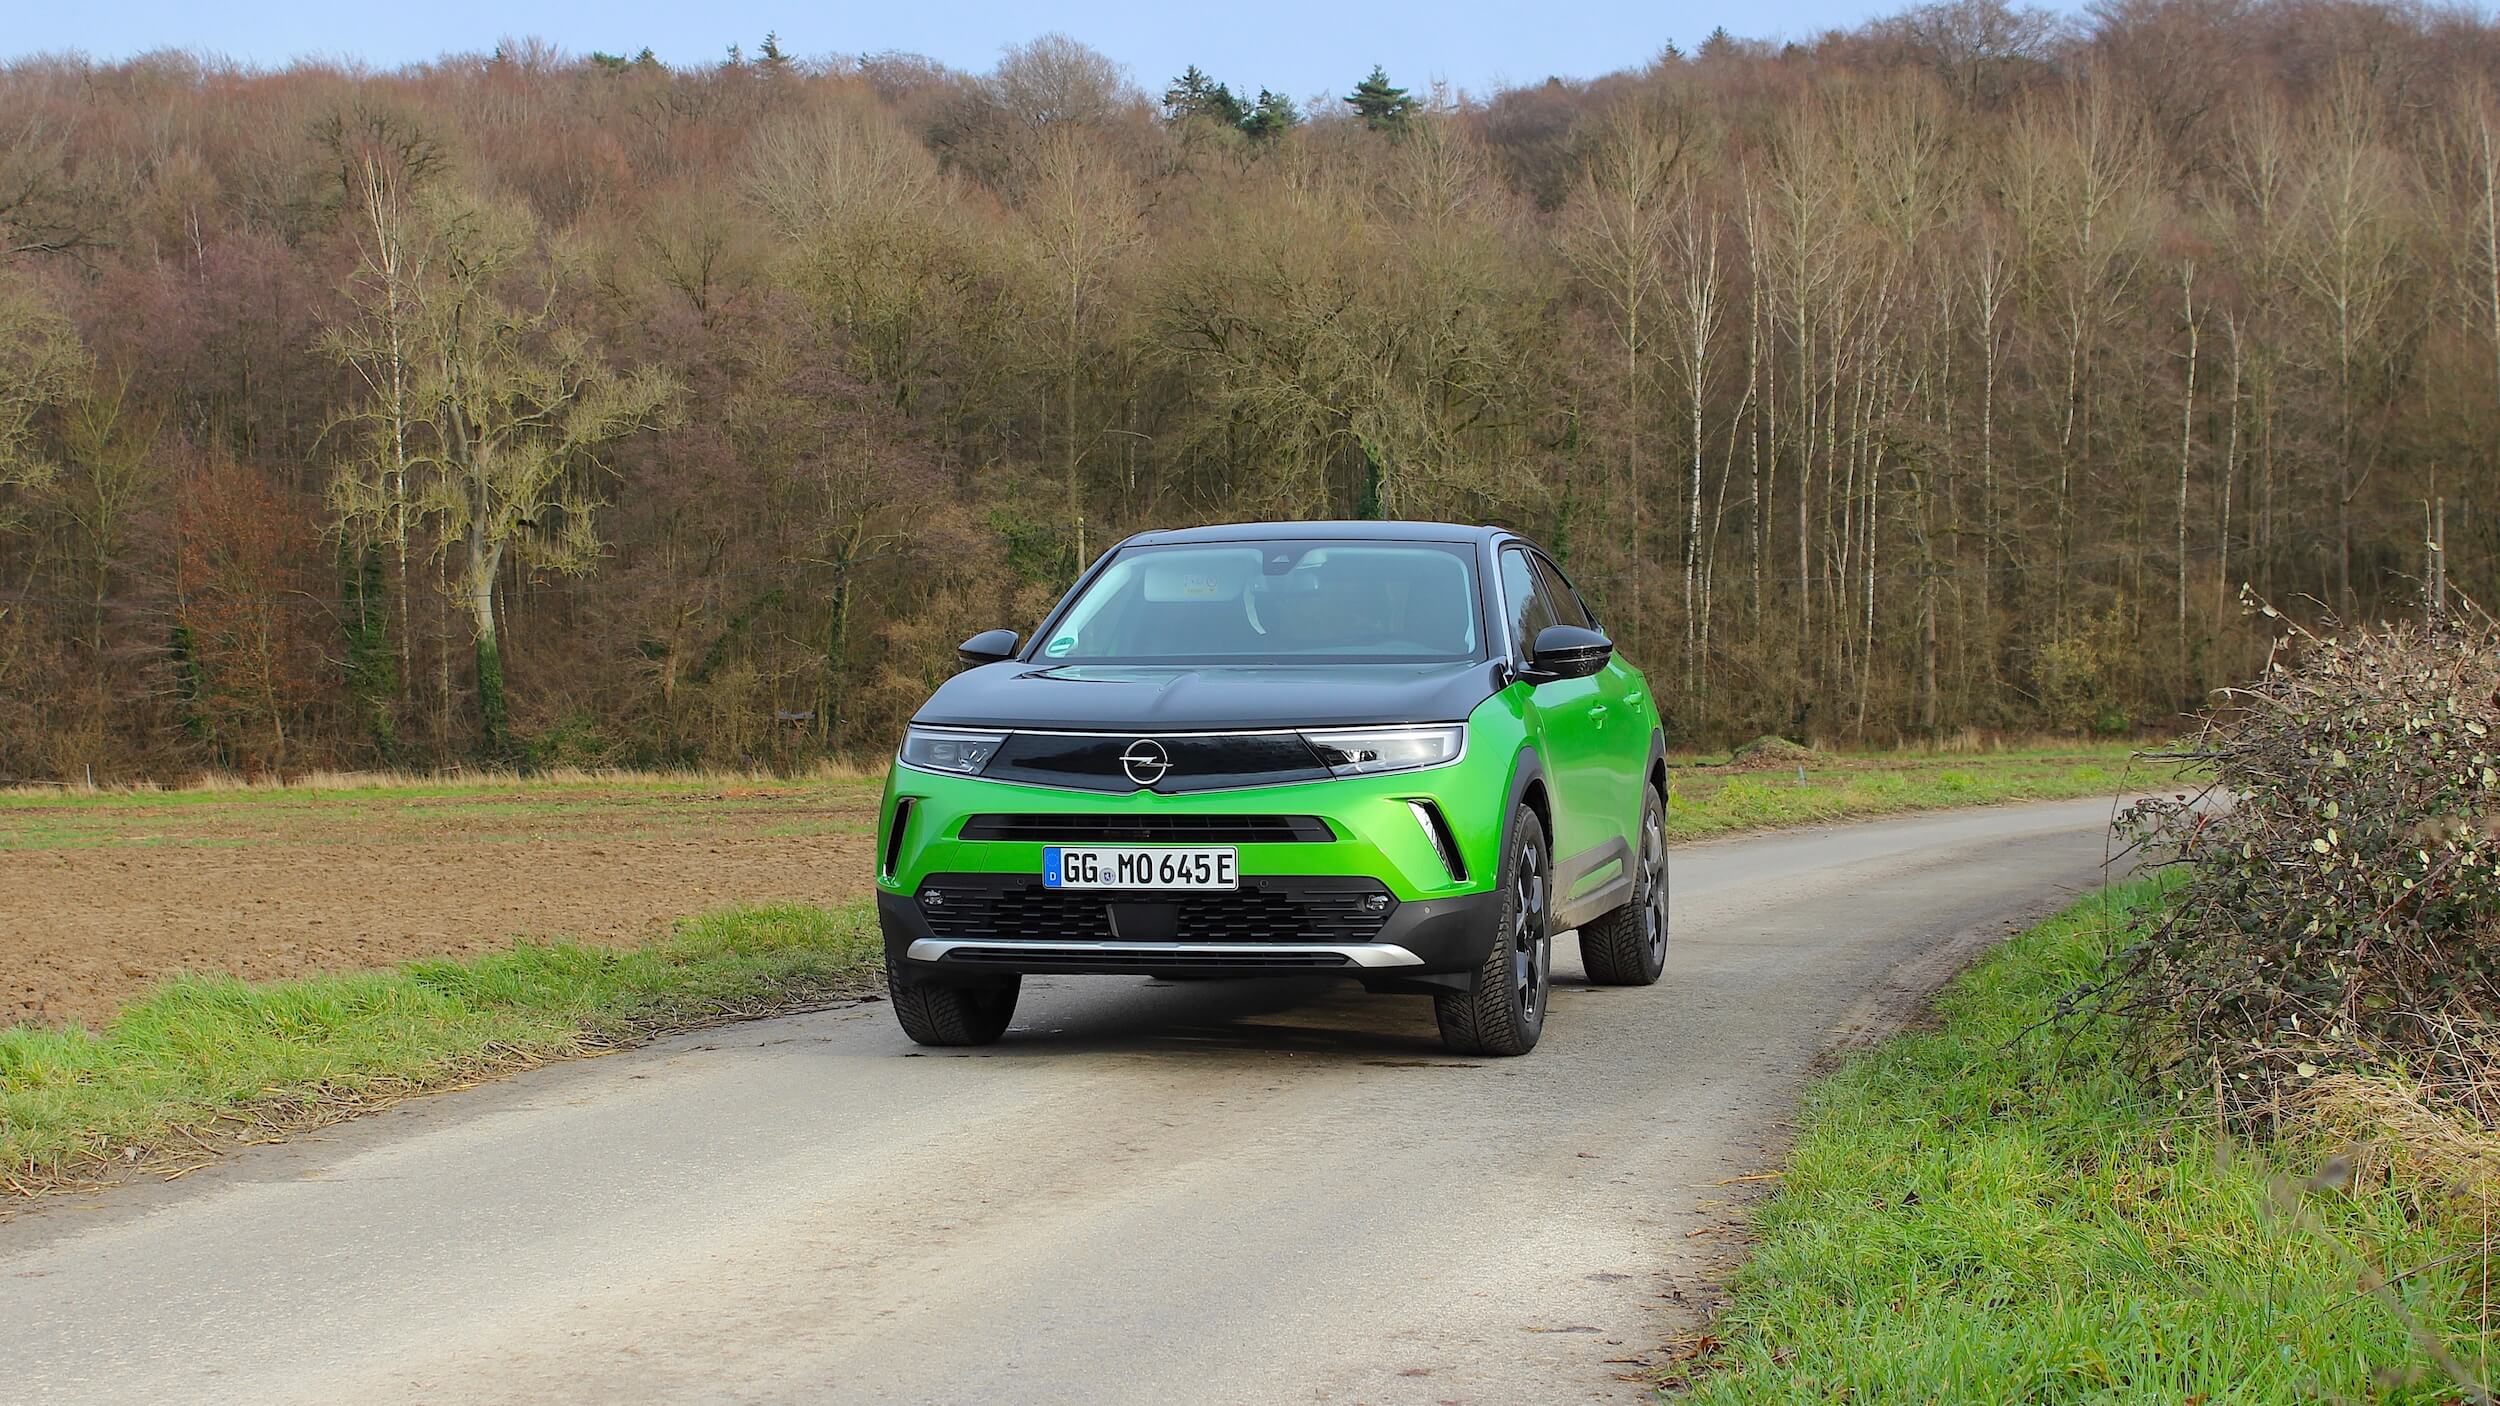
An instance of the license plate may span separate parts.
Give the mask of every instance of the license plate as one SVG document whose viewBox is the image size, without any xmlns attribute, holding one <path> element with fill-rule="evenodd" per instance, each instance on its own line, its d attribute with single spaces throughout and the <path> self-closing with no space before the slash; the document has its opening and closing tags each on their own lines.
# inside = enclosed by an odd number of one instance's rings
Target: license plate
<svg viewBox="0 0 2500 1406">
<path fill-rule="evenodd" d="M 1238 887 L 1236 850 L 1229 847 L 1170 848 L 1113 846 L 1109 847 L 1044 847 L 1043 882 L 1047 888 L 1085 889 L 1232 890 Z"/>
</svg>

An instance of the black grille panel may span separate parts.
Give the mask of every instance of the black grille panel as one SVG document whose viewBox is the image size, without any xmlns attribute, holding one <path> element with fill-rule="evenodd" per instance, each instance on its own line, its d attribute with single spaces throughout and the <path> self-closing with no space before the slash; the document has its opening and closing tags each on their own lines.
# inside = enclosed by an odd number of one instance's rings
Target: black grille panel
<svg viewBox="0 0 2500 1406">
<path fill-rule="evenodd" d="M 1338 837 L 1326 821 L 1316 816 L 1252 815 L 986 814 L 971 816 L 961 828 L 961 839 L 981 841 L 1023 841 L 1050 844 L 1089 843 L 1327 843 Z"/>
<path fill-rule="evenodd" d="M 949 938 L 1002 938 L 1079 942 L 1121 940 L 1111 909 L 1151 910 L 1157 926 L 1168 925 L 1169 940 L 1180 942 L 1360 943 L 1375 939 L 1394 904 L 1380 887 L 1364 881 L 1303 881 L 1292 886 L 1246 887 L 1230 892 L 1122 892 L 1111 894 L 1051 890 L 1038 885 L 1005 886 L 958 883 L 933 878 L 920 892 L 920 908 L 934 936 Z"/>
<path fill-rule="evenodd" d="M 1326 779 L 1332 775 L 1307 743 L 1295 734 L 1083 734 L 1018 733 L 1010 735 L 982 774 L 985 778 L 1039 785 L 1126 793 L 1141 789 L 1177 793 Z M 1160 749 L 1169 766 L 1147 786 L 1132 779 L 1120 758 L 1140 739 L 1151 739 Z"/>
</svg>

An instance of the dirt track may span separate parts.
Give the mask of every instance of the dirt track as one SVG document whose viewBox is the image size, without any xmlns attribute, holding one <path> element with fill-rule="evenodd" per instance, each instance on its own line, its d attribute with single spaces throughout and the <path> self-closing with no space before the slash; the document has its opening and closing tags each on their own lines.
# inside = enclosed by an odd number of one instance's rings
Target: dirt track
<svg viewBox="0 0 2500 1406">
<path fill-rule="evenodd" d="M 865 892 L 875 792 L 868 784 L 702 791 L 575 787 L 409 797 L 238 795 L 230 798 L 24 806 L 0 810 L 0 1021 L 97 1021 L 168 975 L 183 970 L 266 978 L 384 966 L 415 957 L 488 951 L 522 934 L 621 944 L 646 939 L 676 917 L 734 903 L 780 900 L 835 901 Z"/>
</svg>

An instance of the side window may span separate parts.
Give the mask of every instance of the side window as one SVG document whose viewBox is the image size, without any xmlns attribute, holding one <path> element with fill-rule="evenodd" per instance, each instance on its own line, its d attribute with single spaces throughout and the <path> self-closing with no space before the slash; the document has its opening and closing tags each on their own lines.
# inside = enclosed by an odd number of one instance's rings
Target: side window
<svg viewBox="0 0 2500 1406">
<path fill-rule="evenodd" d="M 1531 654 L 1536 635 L 1545 628 L 1558 622 L 1552 603 L 1538 579 L 1535 568 L 1525 550 L 1513 548 L 1501 552 L 1500 566 L 1502 593 L 1509 616 L 1508 624 L 1515 657 L 1524 662 Z"/>
<path fill-rule="evenodd" d="M 1545 589 L 1558 623 L 1592 629 L 1596 628 L 1594 620 L 1575 590 L 1548 559 L 1539 554 L 1534 561 L 1540 583 Z"/>
</svg>

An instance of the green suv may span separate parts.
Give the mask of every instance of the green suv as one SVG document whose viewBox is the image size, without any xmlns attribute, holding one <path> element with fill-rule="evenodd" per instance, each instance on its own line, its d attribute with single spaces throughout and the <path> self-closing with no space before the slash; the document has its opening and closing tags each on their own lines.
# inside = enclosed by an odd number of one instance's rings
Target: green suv
<svg viewBox="0 0 2500 1406">
<path fill-rule="evenodd" d="M 1667 784 L 1659 717 L 1642 674 L 1617 656 L 1581 596 L 1536 546 L 1502 530 L 1427 523 L 1328 522 L 1224 526 L 1136 535 L 1098 559 L 1023 647 L 1006 629 L 977 634 L 960 648 L 968 668 L 938 689 L 911 722 L 886 784 L 878 840 L 878 894 L 892 1005 L 907 1035 L 925 1045 L 985 1045 L 1007 1030 L 1023 973 L 1137 973 L 1171 978 L 1335 974 L 1375 990 L 1431 994 L 1445 1043 L 1462 1054 L 1521 1055 L 1536 1045 L 1547 1014 L 1552 936 L 1575 928 L 1590 979 L 1639 986 L 1659 979 L 1668 935 Z"/>
</svg>

